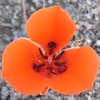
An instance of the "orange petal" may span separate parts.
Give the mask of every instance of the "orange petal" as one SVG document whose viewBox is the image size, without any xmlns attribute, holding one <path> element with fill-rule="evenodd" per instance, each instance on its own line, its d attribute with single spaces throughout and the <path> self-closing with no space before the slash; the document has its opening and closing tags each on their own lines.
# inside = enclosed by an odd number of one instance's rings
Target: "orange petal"
<svg viewBox="0 0 100 100">
<path fill-rule="evenodd" d="M 8 45 L 4 52 L 2 62 L 2 77 L 7 80 L 10 85 L 17 91 L 23 94 L 36 94 L 41 93 L 44 89 L 46 85 L 47 79 L 41 76 L 36 72 L 32 68 L 35 57 L 38 58 L 37 56 L 39 55 L 39 51 L 37 46 L 35 45 L 29 40 L 25 38 L 19 38 Z"/>
<path fill-rule="evenodd" d="M 65 46 L 69 42 L 77 28 L 76 27 L 73 21 L 70 17 L 67 12 L 62 9 L 58 6 L 53 7 L 45 8 L 41 9 L 33 14 L 32 15 L 28 20 L 26 24 L 26 30 L 28 35 L 30 39 L 41 45 L 43 48 L 47 49 L 47 45 L 48 43 L 53 41 L 54 42 L 57 44 L 57 49 L 56 47 L 55 51 Z"/>
<path fill-rule="evenodd" d="M 47 86 L 56 91 L 64 94 L 76 94 L 92 88 L 93 83 L 95 79 L 96 75 L 98 71 L 98 57 L 94 50 L 90 47 L 88 46 L 84 46 L 80 48 L 76 51 L 75 50 L 75 54 L 72 56 L 71 51 L 70 53 L 72 57 L 68 62 L 67 63 L 67 67 L 68 67 L 66 71 L 62 74 L 56 77 L 49 82 Z M 67 50 L 65 54 L 66 55 L 64 55 L 67 60 Z"/>
</svg>

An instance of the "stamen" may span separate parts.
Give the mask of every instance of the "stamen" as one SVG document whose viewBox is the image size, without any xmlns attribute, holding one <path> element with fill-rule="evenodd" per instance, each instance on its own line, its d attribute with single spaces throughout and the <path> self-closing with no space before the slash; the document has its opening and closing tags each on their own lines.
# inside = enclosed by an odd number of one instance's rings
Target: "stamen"
<svg viewBox="0 0 100 100">
<path fill-rule="evenodd" d="M 65 51 L 62 51 L 61 53 L 56 56 L 53 57 L 53 60 L 57 60 L 63 55 Z"/>
<path fill-rule="evenodd" d="M 33 67 L 33 69 L 38 72 L 40 71 L 40 67 L 41 68 L 46 64 L 43 63 L 38 65 L 34 64 Z"/>
<path fill-rule="evenodd" d="M 58 70 L 58 73 L 61 74 L 66 71 L 67 67 L 65 66 L 64 66 Z"/>
<path fill-rule="evenodd" d="M 57 75 L 53 70 L 53 68 L 51 67 L 47 67 L 48 70 L 53 74 Z"/>
<path fill-rule="evenodd" d="M 56 43 L 52 41 L 53 42 L 49 42 L 48 45 L 49 48 L 55 48 L 56 47 Z"/>
<path fill-rule="evenodd" d="M 41 55 L 45 60 L 46 58 L 47 60 L 48 56 L 44 55 L 41 49 L 39 47 L 39 51 Z"/>
<path fill-rule="evenodd" d="M 52 41 L 53 42 L 49 42 L 48 45 L 49 49 L 50 47 L 49 55 L 51 55 L 52 54 L 55 47 L 56 47 L 56 43 Z"/>
<path fill-rule="evenodd" d="M 38 67 L 37 66 L 36 64 L 33 64 L 33 68 L 34 70 Z"/>
<path fill-rule="evenodd" d="M 61 66 L 67 63 L 64 61 L 62 62 L 54 62 L 54 65 L 57 66 Z"/>
<path fill-rule="evenodd" d="M 37 67 L 37 69 L 38 69 L 42 68 L 45 64 L 43 62 L 41 65 L 40 63 Z"/>
</svg>

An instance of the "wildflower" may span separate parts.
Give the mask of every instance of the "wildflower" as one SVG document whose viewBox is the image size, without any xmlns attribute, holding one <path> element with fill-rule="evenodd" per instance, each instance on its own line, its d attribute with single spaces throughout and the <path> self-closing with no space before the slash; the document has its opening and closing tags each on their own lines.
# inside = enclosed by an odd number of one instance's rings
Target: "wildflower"
<svg viewBox="0 0 100 100">
<path fill-rule="evenodd" d="M 20 38 L 16 40 L 15 40 L 7 46 L 4 52 L 2 60 L 2 77 L 17 91 L 23 94 L 45 94 L 46 92 L 49 88 L 53 89 L 53 90 L 63 94 L 76 94 L 86 90 L 91 89 L 97 73 L 98 69 L 98 59 L 97 55 L 93 49 L 91 47 L 87 46 L 83 46 L 79 48 L 63 49 L 68 43 L 72 37 L 77 28 L 76 27 L 73 21 L 68 14 L 68 13 L 63 10 L 60 7 L 56 6 L 55 7 L 43 8 L 33 14 L 28 20 L 26 24 L 26 29 L 28 36 L 31 39 L 25 38 Z"/>
</svg>

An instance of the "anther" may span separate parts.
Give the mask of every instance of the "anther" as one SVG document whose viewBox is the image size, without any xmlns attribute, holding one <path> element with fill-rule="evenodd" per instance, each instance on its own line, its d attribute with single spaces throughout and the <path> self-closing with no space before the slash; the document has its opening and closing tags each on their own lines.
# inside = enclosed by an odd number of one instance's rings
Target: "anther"
<svg viewBox="0 0 100 100">
<path fill-rule="evenodd" d="M 37 64 L 33 64 L 33 69 L 38 72 L 40 71 L 40 67 L 41 68 L 46 64 L 43 63 L 38 65 Z"/>
<path fill-rule="evenodd" d="M 47 46 L 48 46 L 49 49 L 50 47 L 49 55 L 51 55 L 52 54 L 55 47 L 56 47 L 56 43 L 52 41 L 53 42 L 49 42 Z"/>
<path fill-rule="evenodd" d="M 34 70 L 38 67 L 37 66 L 36 64 L 33 64 L 33 68 Z"/>
<path fill-rule="evenodd" d="M 49 48 L 55 48 L 56 47 L 56 43 L 52 41 L 53 42 L 49 42 L 48 45 Z"/>
<path fill-rule="evenodd" d="M 45 60 L 46 58 L 47 60 L 48 56 L 44 55 L 41 49 L 39 47 L 39 51 L 41 55 Z"/>
<path fill-rule="evenodd" d="M 61 66 L 67 63 L 64 61 L 62 62 L 54 62 L 54 65 L 57 66 Z"/>
<path fill-rule="evenodd" d="M 63 55 L 65 51 L 62 51 L 61 53 L 56 56 L 53 57 L 53 60 L 57 60 Z"/>
<path fill-rule="evenodd" d="M 58 70 L 58 73 L 61 74 L 66 71 L 67 67 L 65 66 L 64 66 Z"/>
<path fill-rule="evenodd" d="M 53 70 L 53 68 L 51 67 L 47 67 L 47 68 L 52 74 L 57 75 Z"/>
<path fill-rule="evenodd" d="M 37 69 L 38 69 L 42 68 L 45 64 L 43 62 L 41 65 L 40 63 L 37 67 Z"/>
</svg>

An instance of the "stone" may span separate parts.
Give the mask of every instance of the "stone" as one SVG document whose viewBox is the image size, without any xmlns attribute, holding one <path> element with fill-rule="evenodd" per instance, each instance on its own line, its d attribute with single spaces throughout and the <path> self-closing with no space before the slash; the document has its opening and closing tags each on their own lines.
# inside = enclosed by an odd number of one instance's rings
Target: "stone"
<svg viewBox="0 0 100 100">
<path fill-rule="evenodd" d="M 100 14 L 100 6 L 98 6 L 98 7 L 94 9 L 94 13 L 97 15 Z"/>
<path fill-rule="evenodd" d="M 1 96 L 2 100 L 6 100 L 9 94 L 9 89 L 8 91 L 7 87 L 3 86 L 1 92 Z"/>
<path fill-rule="evenodd" d="M 100 40 L 97 40 L 95 44 L 97 47 L 100 47 Z"/>
<path fill-rule="evenodd" d="M 87 100 L 92 100 L 91 96 L 87 96 Z"/>
<path fill-rule="evenodd" d="M 90 39 L 86 39 L 87 44 L 90 45 L 92 42 Z"/>
<path fill-rule="evenodd" d="M 53 0 L 48 0 L 49 5 L 50 4 L 53 4 Z"/>
<path fill-rule="evenodd" d="M 97 99 L 100 99 L 100 92 L 97 96 Z"/>
<path fill-rule="evenodd" d="M 92 28 L 92 24 L 86 24 L 86 26 L 87 30 L 93 29 Z"/>
<path fill-rule="evenodd" d="M 89 0 L 86 1 L 88 5 L 91 5 L 93 3 Z"/>
<path fill-rule="evenodd" d="M 74 3 L 78 2 L 78 0 L 71 0 L 72 3 Z"/>
</svg>

